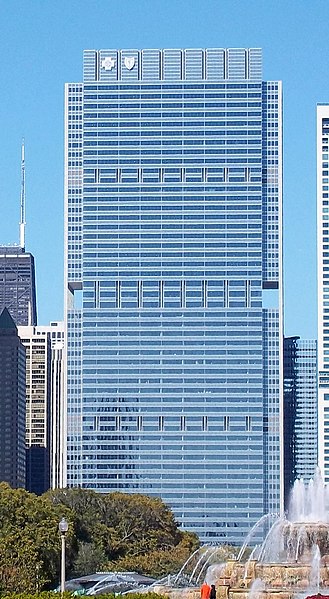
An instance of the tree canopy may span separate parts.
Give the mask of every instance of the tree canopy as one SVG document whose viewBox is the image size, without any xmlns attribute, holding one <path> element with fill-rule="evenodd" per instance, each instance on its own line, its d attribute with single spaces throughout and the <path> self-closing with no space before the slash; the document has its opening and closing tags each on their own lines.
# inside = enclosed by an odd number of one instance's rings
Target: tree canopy
<svg viewBox="0 0 329 599">
<path fill-rule="evenodd" d="M 53 588 L 58 585 L 60 564 L 60 536 L 57 525 L 63 516 L 68 520 L 69 527 L 66 539 L 66 560 L 67 578 L 101 570 L 132 570 L 158 577 L 178 570 L 199 543 L 195 534 L 180 530 L 172 512 L 160 499 L 137 494 L 114 493 L 102 494 L 80 488 L 49 491 L 44 496 L 38 497 L 21 489 L 13 490 L 5 483 L 0 483 L 0 592 L 37 592 L 45 588 Z"/>
<path fill-rule="evenodd" d="M 0 591 L 35 591 L 52 582 L 57 574 L 59 566 L 59 541 L 58 524 L 60 517 L 65 514 L 61 506 L 60 510 L 51 504 L 47 498 L 35 496 L 22 489 L 13 490 L 5 483 L 0 483 Z"/>
<path fill-rule="evenodd" d="M 48 492 L 47 496 L 56 507 L 62 505 L 72 511 L 72 521 L 75 543 L 71 566 L 72 572 L 79 574 L 86 573 L 88 562 L 98 563 L 98 568 L 116 570 L 132 570 L 156 576 L 169 573 L 172 569 L 173 555 L 176 555 L 176 570 L 199 544 L 197 536 L 180 530 L 172 512 L 160 499 L 137 494 L 128 494 L 116 492 L 108 494 L 98 494 L 90 490 L 78 489 L 63 489 Z M 168 560 L 163 559 L 168 551 Z M 162 569 L 156 561 L 162 562 Z M 172 554 L 174 548 L 176 553 Z"/>
</svg>

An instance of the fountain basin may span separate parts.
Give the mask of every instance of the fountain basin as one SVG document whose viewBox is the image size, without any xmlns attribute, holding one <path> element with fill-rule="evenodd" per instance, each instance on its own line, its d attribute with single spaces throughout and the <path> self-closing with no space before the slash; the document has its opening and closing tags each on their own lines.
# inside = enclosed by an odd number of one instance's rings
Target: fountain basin
<svg viewBox="0 0 329 599">
<path fill-rule="evenodd" d="M 219 555 L 220 548 L 204 547 L 197 551 L 196 561 L 190 577 L 186 576 L 180 582 L 188 581 L 188 588 L 174 589 L 162 586 L 162 591 L 173 599 L 181 599 L 182 595 L 189 599 L 199 599 L 199 588 L 205 578 L 209 584 L 215 584 L 217 591 L 217 599 L 329 599 L 329 487 L 325 485 L 318 468 L 313 479 L 306 486 L 302 480 L 297 480 L 292 491 L 290 504 L 287 516 L 265 515 L 253 526 L 240 551 L 237 559 L 229 559 L 224 563 L 215 562 Z M 253 534 L 262 529 L 264 541 L 260 547 L 253 547 Z M 252 549 L 251 557 L 247 562 L 242 561 L 247 549 Z M 184 566 L 175 579 L 176 584 L 183 571 Z M 194 553 L 185 564 L 191 563 Z"/>
</svg>

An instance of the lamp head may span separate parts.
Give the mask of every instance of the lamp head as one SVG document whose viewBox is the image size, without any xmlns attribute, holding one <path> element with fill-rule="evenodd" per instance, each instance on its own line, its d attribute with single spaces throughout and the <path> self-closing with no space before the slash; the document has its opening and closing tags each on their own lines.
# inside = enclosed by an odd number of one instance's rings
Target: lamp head
<svg viewBox="0 0 329 599">
<path fill-rule="evenodd" d="M 59 532 L 63 535 L 65 535 L 67 532 L 68 528 L 68 524 L 67 520 L 63 517 L 59 523 L 58 529 L 59 527 Z"/>
</svg>

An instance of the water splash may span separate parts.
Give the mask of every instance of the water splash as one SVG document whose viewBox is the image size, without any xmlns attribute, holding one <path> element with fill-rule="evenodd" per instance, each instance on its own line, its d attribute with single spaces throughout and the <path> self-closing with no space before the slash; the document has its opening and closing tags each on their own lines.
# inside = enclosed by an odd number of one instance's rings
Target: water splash
<svg viewBox="0 0 329 599">
<path fill-rule="evenodd" d="M 292 490 L 287 515 L 265 514 L 252 528 L 241 548 L 235 563 L 231 560 L 223 564 L 215 562 L 220 559 L 220 546 L 202 546 L 191 555 L 177 575 L 171 577 L 171 585 L 179 587 L 180 597 L 184 599 L 186 590 L 190 587 L 197 587 L 204 578 L 209 583 L 226 589 L 231 588 L 245 593 L 245 599 L 266 599 L 272 597 L 274 593 L 286 592 L 285 598 L 305 599 L 307 592 L 315 594 L 322 592 L 329 582 L 329 488 L 325 484 L 318 468 L 313 479 L 306 485 L 302 479 L 296 481 Z M 255 545 L 262 531 L 265 538 L 261 545 Z M 245 554 L 253 547 L 249 559 L 244 560 Z"/>
<path fill-rule="evenodd" d="M 320 550 L 317 545 L 313 547 L 312 553 L 312 557 L 310 573 L 309 582 L 311 589 L 318 593 L 320 588 L 320 571 L 321 559 Z"/>
<path fill-rule="evenodd" d="M 190 576 L 189 583 L 193 584 L 195 578 L 197 579 L 196 584 L 198 579 L 197 574 L 198 568 L 201 567 L 202 562 L 206 559 L 206 563 L 208 563 L 208 559 L 207 557 L 210 552 L 211 556 L 216 549 L 215 547 L 208 547 L 205 551 L 203 555 L 201 555 L 201 556 L 197 562 Z"/>
<path fill-rule="evenodd" d="M 198 586 L 200 583 L 207 567 L 208 567 L 216 553 L 220 550 L 220 546 L 203 545 L 193 552 L 192 554 L 185 562 L 178 573 L 172 577 L 172 582 L 174 586 L 182 588 L 194 586 Z M 215 565 L 218 567 L 218 563 Z"/>
<path fill-rule="evenodd" d="M 267 534 L 261 547 L 258 556 L 258 560 L 263 563 L 275 563 L 279 562 L 282 554 L 282 547 L 284 543 L 284 537 L 282 533 L 283 524 L 285 523 L 285 520 L 277 517 L 277 518 L 273 523 Z"/>
<path fill-rule="evenodd" d="M 195 556 L 203 550 L 204 552 L 204 548 L 201 547 L 201 548 L 196 549 L 189 557 L 185 562 L 176 576 L 174 580 L 174 583 L 177 584 L 179 580 L 184 574 L 183 574 L 187 567 Z"/>
<path fill-rule="evenodd" d="M 262 596 L 262 594 L 265 590 L 265 585 L 264 581 L 258 578 L 256 578 L 252 584 L 249 591 L 249 599 L 260 599 Z"/>
<path fill-rule="evenodd" d="M 287 518 L 291 522 L 318 522 L 329 523 L 329 489 L 323 480 L 318 467 L 312 480 L 307 484 L 301 479 L 295 481 L 290 498 Z"/>
<path fill-rule="evenodd" d="M 205 580 L 209 585 L 214 584 L 216 583 L 221 576 L 224 569 L 226 565 L 225 563 L 220 563 L 222 564 L 214 564 L 208 567 L 206 575 Z"/>
<path fill-rule="evenodd" d="M 196 584 L 198 585 L 199 584 L 204 573 L 210 562 L 214 556 L 219 550 L 220 549 L 219 547 L 215 547 L 214 550 L 206 560 L 202 566 L 200 570 L 199 574 L 196 580 Z M 222 566 L 224 564 L 215 564 L 215 565 L 218 569 L 218 566 Z M 207 576 L 208 574 L 209 567 L 207 570 Z"/>
<path fill-rule="evenodd" d="M 255 534 L 262 527 L 267 531 L 264 541 L 254 557 L 262 563 L 278 563 L 285 562 L 292 563 L 300 561 L 309 563 L 311 548 L 317 544 L 322 555 L 325 547 L 329 550 L 326 540 L 326 528 L 329 524 L 329 487 L 324 483 L 319 469 L 317 469 L 313 479 L 306 485 L 302 479 L 296 480 L 291 493 L 288 512 L 286 516 L 280 516 L 273 514 L 264 515 L 252 528 L 239 552 L 238 561 L 241 561 L 248 545 L 252 545 Z"/>
<path fill-rule="evenodd" d="M 277 514 L 265 514 L 259 519 L 251 529 L 246 538 L 241 548 L 237 558 L 238 561 L 241 561 L 247 547 L 257 531 L 263 526 L 267 524 L 270 520 L 274 518 L 276 519 L 278 518 Z"/>
</svg>

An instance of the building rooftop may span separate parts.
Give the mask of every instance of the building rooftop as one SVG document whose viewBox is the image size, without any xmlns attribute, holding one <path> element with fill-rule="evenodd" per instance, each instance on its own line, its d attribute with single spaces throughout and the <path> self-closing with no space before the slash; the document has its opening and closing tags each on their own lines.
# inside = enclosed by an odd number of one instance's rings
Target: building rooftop
<svg viewBox="0 0 329 599">
<path fill-rule="evenodd" d="M 7 308 L 5 306 L 0 314 L 0 329 L 4 329 L 9 330 L 9 329 L 13 330 L 17 330 L 17 329 L 16 325 Z"/>
</svg>

